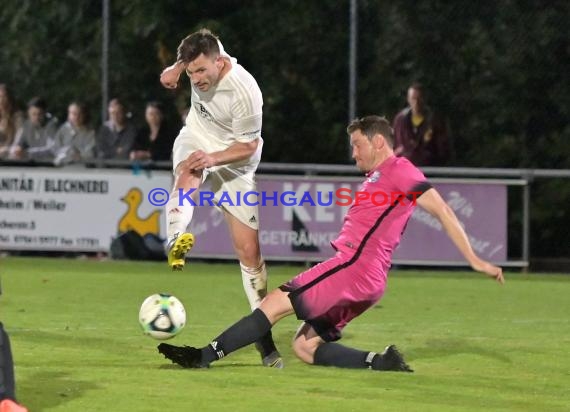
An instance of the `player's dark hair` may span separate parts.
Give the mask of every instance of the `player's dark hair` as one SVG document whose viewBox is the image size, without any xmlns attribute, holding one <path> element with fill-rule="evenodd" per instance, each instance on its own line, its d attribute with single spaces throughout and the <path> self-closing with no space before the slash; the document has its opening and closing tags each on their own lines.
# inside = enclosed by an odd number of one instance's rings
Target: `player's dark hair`
<svg viewBox="0 0 570 412">
<path fill-rule="evenodd" d="M 370 140 L 377 134 L 381 134 L 392 148 L 394 141 L 393 130 L 388 120 L 384 117 L 372 115 L 360 118 L 355 119 L 347 126 L 347 133 L 350 134 L 358 130 Z"/>
<path fill-rule="evenodd" d="M 184 63 L 188 63 L 196 59 L 201 53 L 208 57 L 217 57 L 220 53 L 220 49 L 218 43 L 218 39 L 209 29 L 202 29 L 199 31 L 191 34 L 182 40 L 178 48 L 177 60 Z"/>
</svg>

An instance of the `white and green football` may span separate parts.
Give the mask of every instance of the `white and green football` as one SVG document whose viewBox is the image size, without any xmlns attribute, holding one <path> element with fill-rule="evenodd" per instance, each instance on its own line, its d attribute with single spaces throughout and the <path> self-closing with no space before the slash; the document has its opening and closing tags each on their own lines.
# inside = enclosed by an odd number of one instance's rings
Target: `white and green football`
<svg viewBox="0 0 570 412">
<path fill-rule="evenodd" d="M 145 299 L 140 308 L 139 315 L 139 322 L 143 329 L 144 333 L 158 340 L 164 340 L 169 339 L 175 336 L 184 328 L 186 321 L 186 314 L 184 306 L 179 299 L 172 295 L 164 293 L 160 293 L 151 295 Z"/>
</svg>

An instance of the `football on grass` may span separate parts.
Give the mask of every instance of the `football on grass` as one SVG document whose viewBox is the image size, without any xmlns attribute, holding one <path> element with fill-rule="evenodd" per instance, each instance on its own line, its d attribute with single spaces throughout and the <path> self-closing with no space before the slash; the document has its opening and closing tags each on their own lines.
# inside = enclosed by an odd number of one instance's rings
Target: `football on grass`
<svg viewBox="0 0 570 412">
<path fill-rule="evenodd" d="M 143 329 L 144 333 L 158 340 L 164 340 L 172 338 L 182 330 L 186 322 L 186 314 L 184 306 L 179 299 L 172 295 L 164 293 L 152 295 L 146 298 L 140 307 L 139 316 L 139 322 Z"/>
</svg>

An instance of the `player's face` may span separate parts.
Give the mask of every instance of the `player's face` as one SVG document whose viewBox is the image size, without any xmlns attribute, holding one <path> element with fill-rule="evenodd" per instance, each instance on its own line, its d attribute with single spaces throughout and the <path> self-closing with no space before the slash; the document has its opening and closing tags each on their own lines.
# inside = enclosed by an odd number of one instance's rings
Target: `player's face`
<svg viewBox="0 0 570 412">
<path fill-rule="evenodd" d="M 186 70 L 189 77 L 193 85 L 203 92 L 208 91 L 211 87 L 216 86 L 220 79 L 220 74 L 223 67 L 223 62 L 221 56 L 214 57 L 214 58 L 203 55 L 205 54 L 200 54 L 196 59 L 188 63 Z"/>
<path fill-rule="evenodd" d="M 357 130 L 350 135 L 350 141 L 352 149 L 352 156 L 355 161 L 358 168 L 363 171 L 367 172 L 373 169 L 377 162 L 377 152 L 372 140 L 369 140 L 367 136 L 363 134 L 360 130 Z"/>
</svg>

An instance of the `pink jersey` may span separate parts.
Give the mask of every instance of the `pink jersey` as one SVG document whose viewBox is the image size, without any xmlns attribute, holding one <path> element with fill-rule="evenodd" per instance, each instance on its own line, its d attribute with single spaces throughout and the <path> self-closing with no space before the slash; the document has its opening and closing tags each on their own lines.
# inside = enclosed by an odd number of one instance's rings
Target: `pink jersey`
<svg viewBox="0 0 570 412">
<path fill-rule="evenodd" d="M 352 193 L 354 200 L 346 216 L 338 238 L 332 242 L 334 248 L 342 252 L 358 254 L 369 261 L 369 268 L 380 270 L 385 276 L 390 268 L 392 255 L 399 243 L 403 232 L 416 204 L 417 198 L 431 187 L 421 171 L 405 158 L 392 156 L 385 161 L 375 169 L 367 173 L 367 178 L 358 190 L 359 193 Z"/>
<path fill-rule="evenodd" d="M 279 287 L 288 294 L 298 319 L 303 320 L 312 326 L 318 335 L 325 341 L 334 341 L 341 338 L 341 333 L 346 324 L 376 303 L 384 293 L 387 274 L 391 264 L 391 257 L 400 240 L 402 234 L 415 206 L 415 200 L 431 187 L 422 173 L 406 159 L 391 156 L 378 167 L 367 174 L 367 178 L 357 193 L 353 193 L 353 202 L 345 218 L 343 226 L 338 237 L 332 244 L 337 251 L 335 256 L 309 269 Z"/>
</svg>

